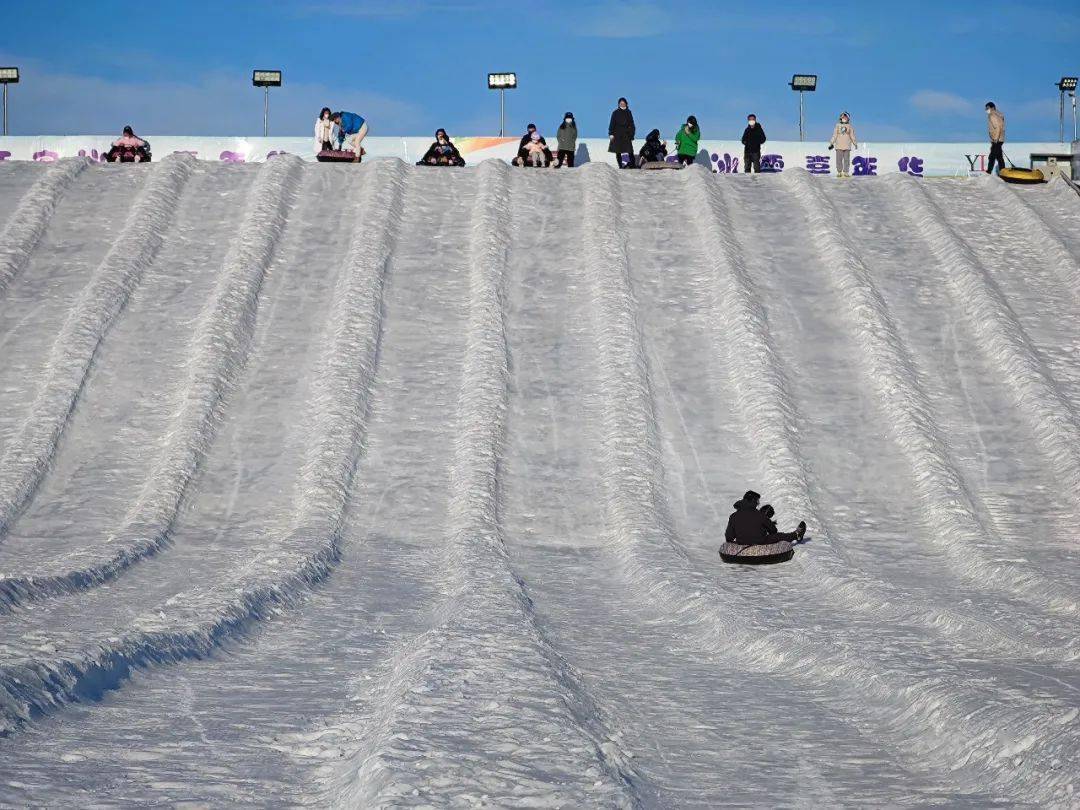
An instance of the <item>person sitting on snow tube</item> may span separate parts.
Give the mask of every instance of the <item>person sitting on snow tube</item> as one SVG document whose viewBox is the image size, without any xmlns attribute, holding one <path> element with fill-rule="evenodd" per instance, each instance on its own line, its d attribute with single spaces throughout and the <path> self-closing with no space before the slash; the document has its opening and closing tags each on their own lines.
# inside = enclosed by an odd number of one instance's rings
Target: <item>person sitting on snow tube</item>
<svg viewBox="0 0 1080 810">
<path fill-rule="evenodd" d="M 796 542 L 804 536 L 806 523 L 801 521 L 796 532 L 782 533 L 777 531 L 770 514 L 758 509 L 761 495 L 753 491 L 747 491 L 742 498 L 734 504 L 735 511 L 730 515 L 725 534 L 726 541 L 743 545 L 756 545 L 776 543 L 781 541 Z M 773 513 L 772 507 L 768 512 Z"/>
<path fill-rule="evenodd" d="M 416 165 L 464 166 L 465 162 L 457 149 L 452 143 L 444 129 L 440 128 L 435 133 L 435 140 L 421 159 Z"/>
<path fill-rule="evenodd" d="M 661 140 L 659 129 L 654 129 L 647 135 L 645 143 L 639 151 L 638 162 L 639 167 L 651 162 L 662 162 L 666 159 L 667 153 L 667 146 L 666 141 Z"/>
<path fill-rule="evenodd" d="M 544 160 L 544 165 L 547 166 L 552 162 L 553 156 L 550 150 L 547 146 L 546 141 L 537 131 L 537 126 L 533 123 L 529 123 L 526 132 L 520 139 L 518 152 L 512 163 L 518 166 L 524 166 L 527 164 L 532 146 L 533 136 L 536 135 L 539 142 L 543 148 Z"/>
<path fill-rule="evenodd" d="M 124 127 L 122 136 L 111 144 L 111 148 L 104 158 L 109 162 L 148 162 L 152 159 L 148 142 L 134 135 L 132 126 L 128 125 Z"/>
</svg>

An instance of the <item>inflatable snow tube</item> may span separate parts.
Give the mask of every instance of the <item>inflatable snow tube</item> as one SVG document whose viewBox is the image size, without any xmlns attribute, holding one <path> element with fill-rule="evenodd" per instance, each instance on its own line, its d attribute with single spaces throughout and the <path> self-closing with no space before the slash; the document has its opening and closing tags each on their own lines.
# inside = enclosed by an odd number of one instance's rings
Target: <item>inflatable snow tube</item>
<svg viewBox="0 0 1080 810">
<path fill-rule="evenodd" d="M 1034 169 L 1024 169 L 1012 167 L 999 170 L 999 177 L 1006 182 L 1020 184 L 1036 184 L 1046 182 L 1046 178 L 1040 170 Z"/>
<path fill-rule="evenodd" d="M 794 554 L 794 548 L 792 543 L 788 541 L 781 541 L 770 544 L 746 545 L 726 541 L 721 547 L 719 552 L 722 560 L 726 563 L 741 564 L 771 564 L 785 562 L 791 559 Z"/>
<path fill-rule="evenodd" d="M 357 162 L 355 153 L 351 150 L 332 150 L 322 150 L 316 156 L 316 160 L 320 162 Z M 362 146 L 360 150 L 361 157 L 366 154 L 366 150 Z"/>
</svg>

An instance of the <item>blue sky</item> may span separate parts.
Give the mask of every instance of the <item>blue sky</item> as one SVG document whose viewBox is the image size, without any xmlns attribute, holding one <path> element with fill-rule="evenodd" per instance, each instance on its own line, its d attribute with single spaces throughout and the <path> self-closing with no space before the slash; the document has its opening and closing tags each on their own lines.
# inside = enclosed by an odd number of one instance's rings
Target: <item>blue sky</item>
<svg viewBox="0 0 1080 810">
<path fill-rule="evenodd" d="M 351 109 L 370 118 L 373 135 L 425 134 L 442 125 L 454 135 L 497 135 L 498 97 L 486 88 L 486 71 L 517 70 L 521 88 L 507 94 L 507 129 L 514 135 L 531 120 L 550 133 L 566 110 L 574 110 L 584 135 L 602 136 L 617 96 L 628 96 L 640 131 L 657 126 L 669 137 L 690 112 L 697 115 L 706 138 L 738 138 L 748 112 L 756 112 L 772 139 L 797 138 L 797 96 L 786 87 L 793 72 L 820 73 L 820 90 L 807 96 L 808 137 L 826 139 L 839 110 L 850 110 L 862 141 L 930 140 L 981 141 L 986 137 L 982 103 L 992 98 L 1007 115 L 1011 140 L 1057 140 L 1057 78 L 1080 73 L 1080 13 L 1075 0 L 1034 4 L 994 2 L 789 2 L 672 4 L 642 0 L 603 2 L 427 0 L 283 0 L 279 2 L 88 2 L 4 0 L 0 8 L 0 63 L 21 66 L 23 82 L 11 89 L 11 134 L 111 133 L 130 121 L 142 134 L 261 135 L 263 95 L 249 84 L 251 68 L 283 68 L 286 86 L 271 91 L 271 135 L 308 135 L 319 106 Z"/>
</svg>

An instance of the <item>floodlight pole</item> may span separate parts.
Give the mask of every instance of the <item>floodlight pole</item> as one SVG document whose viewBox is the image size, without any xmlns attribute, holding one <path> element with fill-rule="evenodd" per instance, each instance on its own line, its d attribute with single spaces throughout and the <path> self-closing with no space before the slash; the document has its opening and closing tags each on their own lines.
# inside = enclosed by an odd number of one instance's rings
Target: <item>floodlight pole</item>
<svg viewBox="0 0 1080 810">
<path fill-rule="evenodd" d="M 799 132 L 800 142 L 804 141 L 804 91 L 800 90 L 799 93 Z"/>
<path fill-rule="evenodd" d="M 1072 140 L 1074 143 L 1078 140 L 1077 133 L 1077 106 L 1076 93 L 1074 90 L 1071 94 L 1073 125 L 1073 136 Z"/>
<path fill-rule="evenodd" d="M 1059 83 L 1059 143 L 1064 144 L 1064 101 L 1065 93 L 1063 83 Z"/>
<path fill-rule="evenodd" d="M 268 108 L 269 86 L 264 86 L 264 137 L 268 137 Z"/>
<path fill-rule="evenodd" d="M 505 88 L 500 88 L 500 125 L 499 136 L 504 137 L 505 121 Z"/>
<path fill-rule="evenodd" d="M 2 118 L 2 128 L 4 137 L 8 135 L 8 83 L 4 82 L 3 85 L 3 94 L 2 109 L 3 113 Z"/>
</svg>

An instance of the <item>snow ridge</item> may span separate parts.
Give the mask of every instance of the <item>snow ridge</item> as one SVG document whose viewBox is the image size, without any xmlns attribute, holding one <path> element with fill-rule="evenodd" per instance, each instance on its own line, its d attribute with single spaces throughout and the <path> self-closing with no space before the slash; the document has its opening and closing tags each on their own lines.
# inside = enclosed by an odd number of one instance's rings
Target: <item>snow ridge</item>
<svg viewBox="0 0 1080 810">
<path fill-rule="evenodd" d="M 1059 275 L 1063 286 L 1072 296 L 1074 303 L 1080 305 L 1080 262 L 1072 254 L 1062 239 L 1041 213 L 1017 191 L 1008 188 L 996 178 L 986 177 L 979 180 L 980 187 L 986 189 L 992 198 L 999 202 L 1007 211 L 1010 217 L 1027 236 L 1028 240 L 1048 254 L 1048 266 Z M 1076 200 L 1070 200 L 1070 205 L 1075 205 Z M 1055 186 L 1064 186 L 1059 181 Z"/>
<path fill-rule="evenodd" d="M 477 168 L 479 190 L 470 228 L 470 300 L 465 352 L 457 410 L 457 429 L 450 475 L 447 539 L 443 561 L 447 599 L 436 608 L 436 625 L 400 648 L 382 677 L 365 716 L 347 715 L 319 737 L 332 743 L 327 758 L 343 748 L 351 753 L 322 772 L 317 789 L 325 801 L 339 807 L 395 807 L 410 803 L 488 800 L 500 805 L 534 801 L 538 805 L 635 807 L 641 804 L 635 784 L 639 779 L 576 672 L 565 662 L 538 627 L 525 586 L 513 572 L 500 525 L 500 461 L 506 433 L 509 398 L 509 351 L 505 331 L 504 277 L 509 249 L 509 168 L 500 161 L 486 161 Z M 527 704 L 505 702 L 508 684 L 535 697 Z M 447 729 L 452 729 L 454 745 L 447 745 Z M 416 750 L 428 752 L 418 760 Z"/>
<path fill-rule="evenodd" d="M 676 541 L 667 509 L 647 366 L 630 286 L 617 171 L 609 167 L 588 165 L 581 170 L 585 180 L 585 252 L 594 310 L 593 320 L 601 369 L 600 396 L 603 404 L 601 460 L 607 483 L 607 505 L 614 543 L 625 574 L 640 596 L 674 620 L 705 649 L 736 660 L 741 665 L 819 689 L 825 684 L 836 696 L 836 704 L 868 721 L 891 747 L 915 768 L 936 770 L 953 785 L 961 782 L 973 792 L 989 783 L 1022 800 L 1062 801 L 1072 788 L 1069 775 L 1051 766 L 1078 746 L 1074 716 L 1050 714 L 1029 701 L 969 683 L 957 673 L 924 676 L 914 683 L 908 673 L 875 662 L 866 652 L 841 644 L 816 642 L 812 636 L 768 628 L 770 617 L 747 611 L 721 613 L 725 596 L 695 570 Z M 1019 761 L 1003 757 L 1004 741 L 1032 735 L 1027 755 Z"/>
<path fill-rule="evenodd" d="M 302 160 L 280 155 L 261 167 L 249 195 L 250 200 L 240 235 L 227 254 L 212 295 L 199 315 L 188 352 L 186 385 L 180 390 L 167 440 L 137 498 L 126 513 L 123 525 L 107 539 L 104 546 L 91 546 L 59 559 L 54 567 L 17 576 L 0 576 L 0 612 L 15 604 L 52 595 L 85 590 L 113 579 L 141 560 L 153 555 L 164 547 L 186 489 L 213 439 L 225 396 L 243 372 L 258 311 L 260 290 L 280 235 L 284 231 L 292 197 L 299 182 Z"/>
<path fill-rule="evenodd" d="M 122 232 L 85 287 L 52 346 L 35 401 L 0 462 L 0 540 L 32 498 L 54 455 L 59 441 L 87 378 L 98 348 L 162 245 L 183 189 L 194 168 L 195 160 L 190 155 L 171 156 L 153 168 L 143 190 L 132 205 Z"/>
<path fill-rule="evenodd" d="M 839 218 L 832 200 L 804 170 L 785 172 L 785 177 L 808 218 L 810 238 L 835 289 L 850 306 L 843 308 L 863 350 L 860 354 L 862 373 L 870 384 L 892 429 L 892 438 L 908 459 L 915 488 L 937 549 L 945 554 L 957 576 L 984 587 L 990 584 L 1016 598 L 1056 613 L 1073 614 L 1078 607 L 1072 590 L 1054 586 L 1041 575 L 990 562 L 980 552 L 980 537 L 997 534 L 997 529 L 982 518 L 976 495 L 970 491 L 951 455 L 947 438 L 938 426 L 913 357 L 869 271 L 845 231 L 837 225 Z M 1076 649 L 1070 649 L 1069 657 L 1076 657 Z"/>
<path fill-rule="evenodd" d="M 771 342 L 766 312 L 759 301 L 745 267 L 744 252 L 727 211 L 726 185 L 707 182 L 696 172 L 686 179 L 694 196 L 694 209 L 702 242 L 714 264 L 716 298 L 714 302 L 714 339 L 728 335 L 716 348 L 732 370 L 744 426 L 759 446 L 771 448 L 765 469 L 770 492 L 778 493 L 792 514 L 808 515 L 812 526 L 829 539 L 828 521 L 814 506 L 808 473 L 801 461 L 795 405 L 790 395 L 787 374 Z M 1039 631 L 1024 635 L 1014 627 L 1003 628 L 969 613 L 959 613 L 954 606 L 923 607 L 885 582 L 858 575 L 828 544 L 809 554 L 797 554 L 795 560 L 808 570 L 810 580 L 826 601 L 843 601 L 846 609 L 894 617 L 898 621 L 914 623 L 983 651 L 991 650 L 1010 658 L 1020 652 L 1038 659 L 1061 660 L 1063 652 L 1031 640 Z M 757 374 L 749 377 L 736 373 L 742 358 L 753 358 Z M 1066 659 L 1076 654 L 1070 650 L 1064 653 Z"/>
<path fill-rule="evenodd" d="M 79 653 L 44 660 L 28 659 L 0 665 L 0 737 L 16 732 L 27 720 L 71 701 L 98 697 L 105 691 L 119 687 L 135 669 L 205 656 L 252 624 L 299 602 L 309 589 L 327 576 L 340 557 L 338 534 L 351 479 L 361 452 L 382 331 L 381 305 L 384 280 L 396 240 L 396 228 L 401 216 L 404 164 L 397 160 L 374 163 L 360 169 L 365 182 L 364 212 L 371 214 L 355 231 L 328 321 L 329 330 L 306 433 L 311 437 L 311 454 L 299 477 L 297 511 L 292 532 L 260 550 L 248 564 L 207 589 L 196 586 L 138 617 L 122 636 L 94 643 Z M 279 170 L 291 177 L 291 167 Z"/>
<path fill-rule="evenodd" d="M 51 168 L 35 183 L 23 197 L 0 237 L 0 296 L 25 266 L 45 231 L 64 192 L 84 170 L 90 162 L 84 158 L 64 159 Z"/>
<path fill-rule="evenodd" d="M 1000 291 L 969 245 L 947 221 L 941 207 L 915 178 L 898 175 L 887 179 L 899 186 L 905 216 L 920 230 L 926 243 L 942 265 L 942 270 L 957 306 L 970 314 L 970 322 L 986 353 L 1003 372 L 1003 376 L 1013 392 L 1018 409 L 1029 422 L 1037 442 L 1052 464 L 1074 503 L 1080 503 L 1080 420 Z"/>
</svg>

